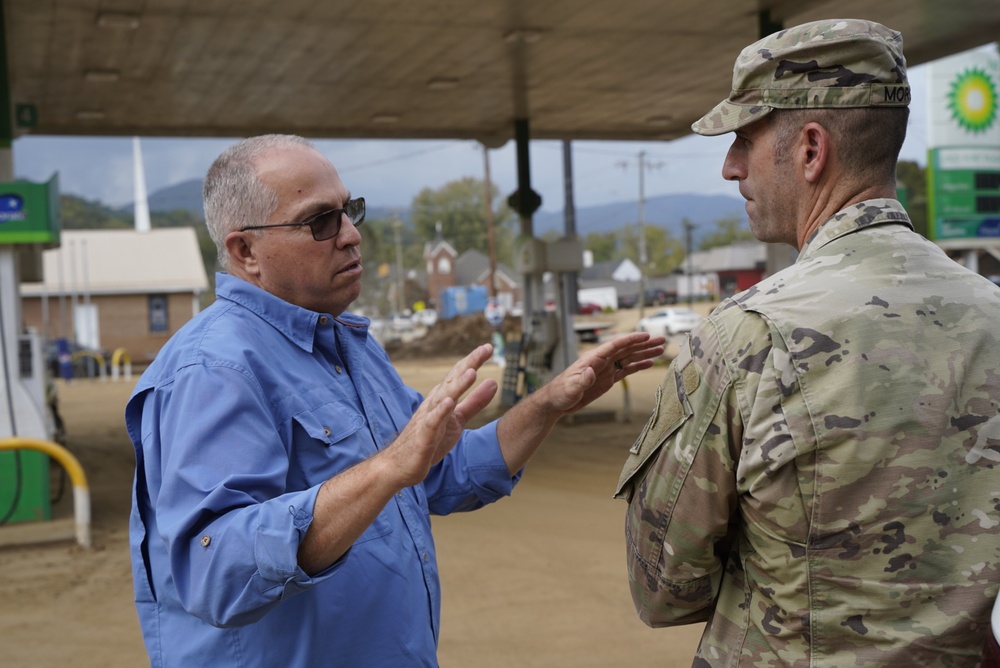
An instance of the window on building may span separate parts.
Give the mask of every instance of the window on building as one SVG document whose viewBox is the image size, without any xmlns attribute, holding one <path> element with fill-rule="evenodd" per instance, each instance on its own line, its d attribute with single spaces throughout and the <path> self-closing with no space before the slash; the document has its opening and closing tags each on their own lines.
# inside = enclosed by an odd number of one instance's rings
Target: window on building
<svg viewBox="0 0 1000 668">
<path fill-rule="evenodd" d="M 150 295 L 148 300 L 149 306 L 149 320 L 150 332 L 165 332 L 169 331 L 167 303 L 167 295 Z"/>
</svg>

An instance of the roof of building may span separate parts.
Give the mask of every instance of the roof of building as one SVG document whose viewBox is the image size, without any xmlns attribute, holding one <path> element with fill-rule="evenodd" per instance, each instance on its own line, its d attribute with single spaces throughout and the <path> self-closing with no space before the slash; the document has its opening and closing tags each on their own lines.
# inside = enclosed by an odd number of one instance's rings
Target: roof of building
<svg viewBox="0 0 1000 668">
<path fill-rule="evenodd" d="M 627 274 L 634 274 L 638 277 L 639 273 L 639 269 L 631 259 L 626 258 L 622 259 L 596 262 L 584 268 L 579 274 L 580 279 L 595 281 L 610 281 L 615 280 L 615 273 L 624 268 Z"/>
<path fill-rule="evenodd" d="M 21 293 L 24 297 L 80 293 L 99 294 L 114 294 L 200 292 L 208 289 L 208 281 L 195 230 L 189 227 L 177 227 L 138 232 L 130 229 L 98 230 L 62 230 L 60 247 L 43 252 L 43 283 L 22 283 Z"/>
<path fill-rule="evenodd" d="M 767 244 L 757 241 L 749 241 L 713 248 L 706 251 L 693 252 L 690 259 L 692 270 L 698 272 L 711 272 L 762 269 L 766 266 L 767 254 Z M 681 266 L 686 267 L 687 261 Z"/>
<path fill-rule="evenodd" d="M 469 249 L 462 253 L 455 261 L 455 276 L 457 285 L 473 285 L 484 279 L 489 271 L 489 259 L 487 255 L 475 249 Z M 496 266 L 497 273 L 508 280 L 512 285 L 520 285 L 520 276 L 501 263 Z"/>
</svg>

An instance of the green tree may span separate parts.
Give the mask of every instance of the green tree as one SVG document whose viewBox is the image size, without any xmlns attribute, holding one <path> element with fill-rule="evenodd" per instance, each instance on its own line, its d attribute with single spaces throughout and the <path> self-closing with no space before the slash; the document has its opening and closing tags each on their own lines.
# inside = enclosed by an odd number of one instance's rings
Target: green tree
<svg viewBox="0 0 1000 668">
<path fill-rule="evenodd" d="M 424 188 L 414 199 L 411 206 L 411 214 L 415 233 L 419 240 L 428 242 L 437 238 L 437 226 L 440 222 L 442 238 L 449 242 L 459 254 L 469 249 L 475 249 L 484 252 L 489 248 L 484 199 L 485 195 L 484 181 L 469 177 L 450 182 L 438 189 Z M 494 209 L 494 235 L 497 261 L 508 263 L 512 262 L 515 236 L 512 223 L 514 218 L 505 201 L 501 200 L 498 208 Z M 490 184 L 491 201 L 497 201 L 498 191 L 495 185 Z"/>
<path fill-rule="evenodd" d="M 364 267 L 361 295 L 354 309 L 361 308 L 372 314 L 386 314 L 392 311 L 392 305 L 389 300 L 390 289 L 398 274 L 396 245 L 397 233 L 403 262 L 403 272 L 422 267 L 423 246 L 415 237 L 412 228 L 407 227 L 397 216 L 377 219 L 367 219 L 359 229 L 362 236 L 361 249 Z"/>
<path fill-rule="evenodd" d="M 681 263 L 685 255 L 684 247 L 682 242 L 670 234 L 666 227 L 648 223 L 643 226 L 645 241 L 647 262 L 645 267 L 641 267 L 647 276 L 660 276 L 668 274 L 675 270 Z M 638 240 L 638 234 L 636 226 L 628 225 L 621 234 L 620 258 L 628 257 L 639 265 L 640 254 Z"/>
<path fill-rule="evenodd" d="M 126 229 L 133 226 L 133 216 L 123 211 L 112 209 L 96 201 L 91 201 L 72 195 L 60 195 L 60 215 L 62 228 L 74 230 L 85 229 Z"/>
<path fill-rule="evenodd" d="M 926 170 L 914 161 L 898 161 L 897 166 L 897 190 L 905 190 L 906 209 L 917 232 L 925 236 L 929 236 L 928 217 L 928 208 L 926 174 Z"/>
<path fill-rule="evenodd" d="M 751 231 L 743 225 L 741 218 L 737 216 L 729 216 L 715 221 L 716 230 L 704 236 L 699 245 L 699 249 L 703 251 L 713 248 L 725 246 L 744 241 L 750 241 L 755 239 Z"/>
<path fill-rule="evenodd" d="M 619 240 L 616 232 L 609 232 L 605 233 L 595 232 L 591 232 L 585 238 L 584 242 L 585 248 L 592 252 L 594 262 L 603 262 L 618 259 L 619 248 Z"/>
</svg>

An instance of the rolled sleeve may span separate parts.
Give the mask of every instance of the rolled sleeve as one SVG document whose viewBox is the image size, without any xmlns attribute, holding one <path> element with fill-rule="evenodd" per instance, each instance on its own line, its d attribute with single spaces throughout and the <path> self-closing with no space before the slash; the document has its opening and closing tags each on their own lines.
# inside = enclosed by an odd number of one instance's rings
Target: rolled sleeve
<svg viewBox="0 0 1000 668">
<path fill-rule="evenodd" d="M 149 505 L 142 504 L 141 513 L 156 526 L 156 534 L 149 539 L 162 541 L 169 559 L 169 571 L 183 609 L 214 626 L 241 626 L 258 620 L 275 604 L 332 576 L 337 565 L 312 578 L 298 566 L 297 549 L 312 520 L 318 486 L 286 493 L 284 488 L 289 458 L 252 382 L 237 369 L 194 365 L 181 370 L 172 381 L 141 396 L 144 450 L 160 460 L 145 460 L 145 476 L 151 483 Z"/>
<path fill-rule="evenodd" d="M 497 420 L 475 430 L 467 430 L 456 446 L 443 461 L 433 468 L 424 483 L 430 509 L 433 514 L 440 515 L 476 509 L 511 494 L 523 471 L 519 471 L 511 477 L 501 451 L 496 433 Z"/>
</svg>

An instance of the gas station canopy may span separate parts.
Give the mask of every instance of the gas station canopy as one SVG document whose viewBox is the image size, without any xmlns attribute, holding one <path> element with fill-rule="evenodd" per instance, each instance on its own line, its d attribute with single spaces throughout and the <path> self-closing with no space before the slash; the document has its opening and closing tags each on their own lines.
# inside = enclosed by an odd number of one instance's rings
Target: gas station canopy
<svg viewBox="0 0 1000 668">
<path fill-rule="evenodd" d="M 689 134 L 689 124 L 728 93 L 733 60 L 743 47 L 774 29 L 820 18 L 855 17 L 876 20 L 902 32 L 910 66 L 1000 39 L 1000 3 L 996 0 L 832 0 L 359 0 L 322 2 L 303 0 L 4 0 L 9 81 L 15 133 L 54 135 L 239 136 L 278 131 L 327 138 L 473 138 L 495 147 L 514 135 L 514 120 L 528 120 L 531 138 L 644 140 L 670 139 Z"/>
</svg>

